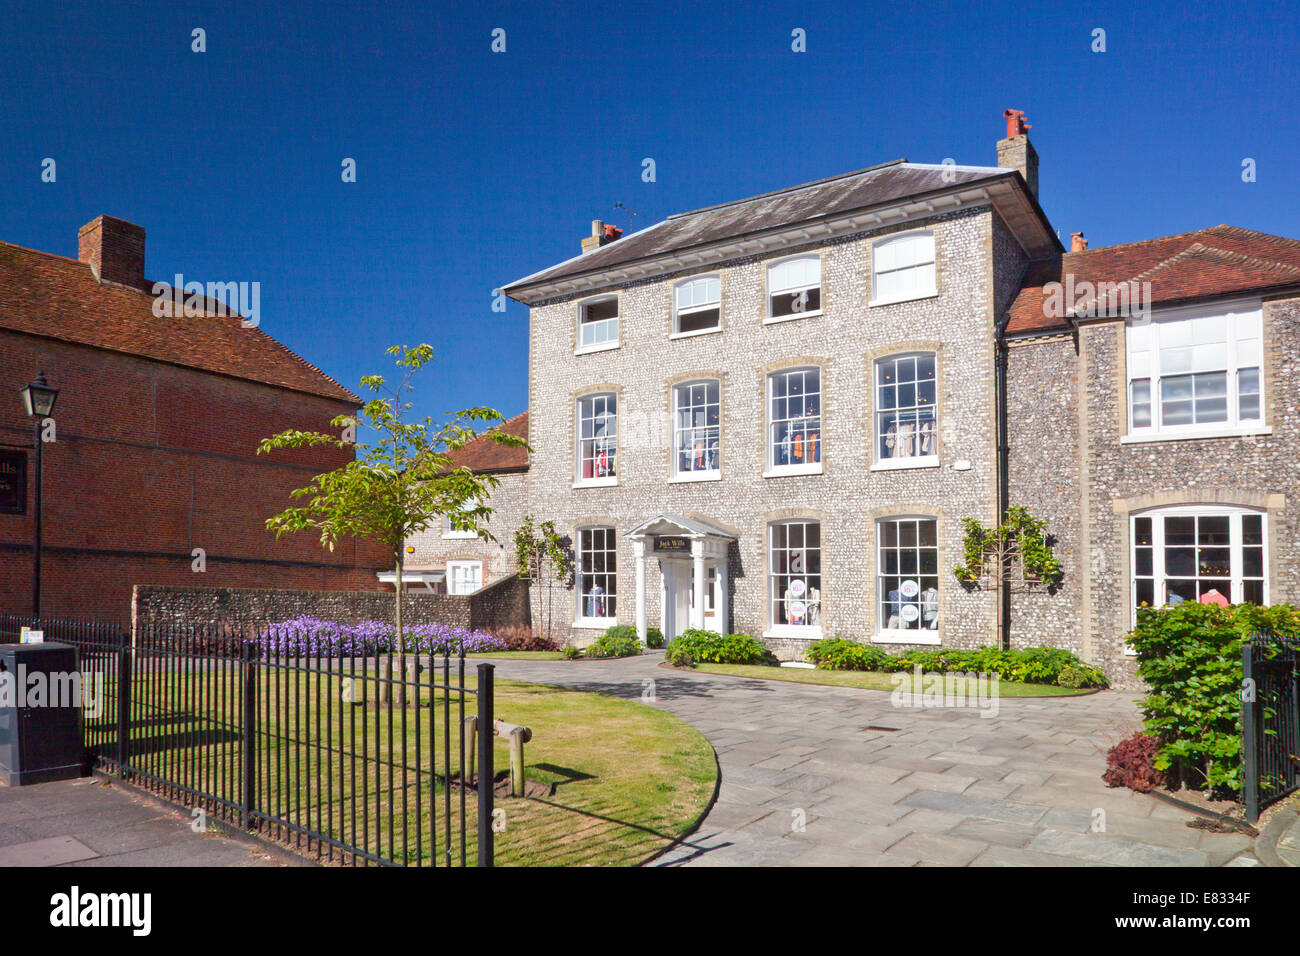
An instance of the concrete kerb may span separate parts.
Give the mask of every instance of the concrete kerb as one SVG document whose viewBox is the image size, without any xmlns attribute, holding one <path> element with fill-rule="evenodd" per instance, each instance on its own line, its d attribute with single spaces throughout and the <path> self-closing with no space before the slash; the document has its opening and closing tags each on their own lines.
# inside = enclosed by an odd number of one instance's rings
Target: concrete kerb
<svg viewBox="0 0 1300 956">
<path fill-rule="evenodd" d="M 1295 865 L 1281 858 L 1278 852 L 1278 843 L 1293 825 L 1300 823 L 1300 812 L 1291 805 L 1280 807 L 1262 830 L 1255 843 L 1254 850 L 1256 856 L 1265 867 L 1290 867 Z"/>
</svg>

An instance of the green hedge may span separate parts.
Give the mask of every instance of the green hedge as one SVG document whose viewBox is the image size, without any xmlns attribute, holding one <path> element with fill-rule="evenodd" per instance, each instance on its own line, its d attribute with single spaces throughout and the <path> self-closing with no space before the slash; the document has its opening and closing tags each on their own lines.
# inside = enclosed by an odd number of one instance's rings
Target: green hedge
<svg viewBox="0 0 1300 956">
<path fill-rule="evenodd" d="M 629 625 L 614 625 L 607 629 L 603 636 L 623 640 L 637 640 L 636 627 Z M 648 627 L 646 638 L 646 646 L 650 648 L 662 648 L 664 644 L 664 638 L 661 630 L 655 627 Z"/>
<path fill-rule="evenodd" d="M 1139 609 L 1136 628 L 1126 639 L 1136 652 L 1139 674 L 1152 690 L 1143 702 L 1146 730 L 1160 741 L 1154 765 L 1157 770 L 1177 769 L 1187 784 L 1235 792 L 1241 789 L 1242 731 L 1241 727 L 1242 645 L 1255 631 L 1300 633 L 1300 609 L 1290 605 L 1263 607 L 1242 604 L 1225 608 L 1185 601 L 1172 607 Z"/>
<path fill-rule="evenodd" d="M 706 630 L 688 629 L 670 642 L 666 654 L 670 663 L 684 664 L 688 662 L 740 664 L 763 664 L 776 662 L 770 652 L 757 638 L 741 634 L 721 634 Z"/>
<path fill-rule="evenodd" d="M 841 638 L 828 638 L 813 643 L 806 651 L 806 657 L 819 668 L 828 670 L 909 671 L 919 665 L 923 671 L 936 672 L 962 671 L 998 674 L 1000 679 L 1014 682 L 1047 684 L 1072 687 L 1107 687 L 1108 683 L 1102 671 L 1087 665 L 1069 651 L 1045 647 L 1006 651 L 995 648 L 915 650 L 893 654 L 876 647 Z"/>
</svg>

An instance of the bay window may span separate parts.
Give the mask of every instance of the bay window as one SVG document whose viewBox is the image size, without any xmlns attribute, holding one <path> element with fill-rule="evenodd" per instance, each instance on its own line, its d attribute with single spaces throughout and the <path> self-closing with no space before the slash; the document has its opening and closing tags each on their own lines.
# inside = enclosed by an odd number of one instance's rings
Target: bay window
<svg viewBox="0 0 1300 956">
<path fill-rule="evenodd" d="M 1259 305 L 1230 309 L 1218 307 L 1181 310 L 1148 320 L 1129 320 L 1125 330 L 1126 344 L 1130 435 L 1159 437 L 1253 428 L 1262 423 L 1261 367 L 1262 353 L 1262 317 Z"/>
<path fill-rule="evenodd" d="M 720 383 L 715 379 L 680 384 L 674 387 L 673 439 L 674 449 L 674 471 L 677 476 L 702 478 L 719 475 L 720 411 Z"/>
<path fill-rule="evenodd" d="M 1263 513 L 1244 508 L 1217 506 L 1185 506 L 1138 513 L 1131 517 L 1132 563 L 1131 595 L 1133 607 L 1166 605 L 1189 601 L 1224 605 L 1242 603 L 1267 604 L 1266 518 Z"/>
<path fill-rule="evenodd" d="M 768 376 L 768 437 L 767 461 L 769 473 L 820 473 L 822 457 L 821 388 L 820 369 L 813 367 L 774 372 Z"/>
<path fill-rule="evenodd" d="M 679 335 L 695 334 L 719 329 L 721 312 L 720 277 L 713 275 L 684 280 L 674 286 L 674 322 L 673 333 Z"/>
<path fill-rule="evenodd" d="M 820 523 L 816 521 L 787 521 L 769 525 L 769 622 L 773 632 L 805 637 L 819 637 L 822 605 Z"/>
<path fill-rule="evenodd" d="M 577 408 L 578 431 L 577 484 L 616 484 L 617 432 L 617 396 L 612 393 L 602 393 L 580 398 Z"/>
<path fill-rule="evenodd" d="M 767 266 L 768 318 L 773 320 L 796 318 L 802 315 L 821 312 L 821 263 L 819 255 L 805 255 L 782 260 Z"/>
</svg>

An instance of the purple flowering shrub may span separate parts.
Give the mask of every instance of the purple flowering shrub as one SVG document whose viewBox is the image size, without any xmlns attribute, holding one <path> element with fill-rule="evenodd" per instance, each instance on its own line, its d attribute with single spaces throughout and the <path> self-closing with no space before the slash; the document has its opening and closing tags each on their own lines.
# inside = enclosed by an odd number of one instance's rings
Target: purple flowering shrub
<svg viewBox="0 0 1300 956">
<path fill-rule="evenodd" d="M 349 624 L 301 616 L 268 625 L 256 640 L 264 657 L 340 657 L 363 656 L 387 653 L 394 650 L 395 628 L 389 623 L 373 620 Z M 473 654 L 507 649 L 507 642 L 481 631 L 442 625 L 414 625 L 403 628 L 403 642 L 406 653 L 445 655 Z"/>
</svg>

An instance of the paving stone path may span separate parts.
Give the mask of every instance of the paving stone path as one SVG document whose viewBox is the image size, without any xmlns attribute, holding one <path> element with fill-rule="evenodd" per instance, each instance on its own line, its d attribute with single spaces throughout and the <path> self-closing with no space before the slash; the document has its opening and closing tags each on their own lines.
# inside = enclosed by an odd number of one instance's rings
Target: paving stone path
<svg viewBox="0 0 1300 956">
<path fill-rule="evenodd" d="M 1056 866 L 1255 866 L 1249 837 L 1187 827 L 1192 815 L 1149 796 L 1106 787 L 1101 780 L 1106 749 L 1141 726 L 1133 695 L 1113 690 L 1076 698 L 1000 699 L 995 717 L 982 717 L 976 708 L 894 708 L 890 693 L 713 675 L 662 668 L 662 651 L 638 658 L 576 662 L 494 661 L 498 677 L 547 683 L 641 700 L 676 714 L 706 735 L 717 751 L 721 773 L 719 798 L 693 837 L 657 860 L 655 865 Z M 653 680 L 653 702 L 644 699 Z"/>
<path fill-rule="evenodd" d="M 187 811 L 167 808 L 93 776 L 87 778 L 17 787 L 0 786 L 0 867 L 31 866 L 111 867 L 116 866 L 268 866 L 285 864 L 251 845 L 212 833 L 194 833 Z"/>
</svg>

